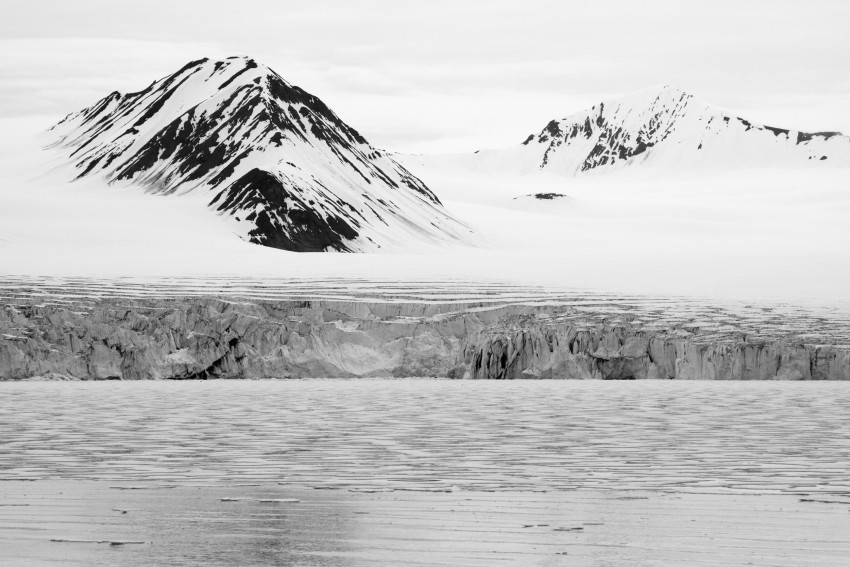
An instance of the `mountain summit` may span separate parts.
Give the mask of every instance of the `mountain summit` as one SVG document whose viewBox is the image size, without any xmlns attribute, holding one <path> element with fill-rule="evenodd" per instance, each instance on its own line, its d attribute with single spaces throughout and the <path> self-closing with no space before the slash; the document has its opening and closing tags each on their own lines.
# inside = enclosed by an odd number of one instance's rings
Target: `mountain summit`
<svg viewBox="0 0 850 567">
<path fill-rule="evenodd" d="M 559 120 L 551 120 L 540 132 L 529 135 L 520 148 L 488 152 L 519 163 L 527 169 L 529 165 L 558 174 L 573 175 L 642 163 L 676 167 L 702 166 L 723 168 L 734 167 L 790 167 L 810 165 L 829 165 L 850 166 L 850 138 L 838 132 L 822 132 L 810 133 L 762 125 L 701 102 L 690 94 L 666 85 L 643 90 L 624 97 L 595 105 L 591 108 Z"/>
<path fill-rule="evenodd" d="M 141 186 L 151 193 L 167 195 L 203 191 L 209 193 L 209 206 L 235 223 L 238 232 L 250 242 L 293 251 L 369 251 L 415 241 L 464 241 L 471 231 L 447 213 L 436 196 L 422 182 L 385 152 L 372 147 L 358 132 L 346 124 L 318 98 L 289 83 L 272 70 L 248 57 L 232 57 L 218 61 L 204 59 L 192 62 L 139 92 L 122 94 L 115 91 L 92 106 L 65 118 L 51 129 L 59 137 L 52 146 L 63 152 L 75 169 L 75 177 L 98 176 L 113 184 L 123 183 Z"/>
</svg>

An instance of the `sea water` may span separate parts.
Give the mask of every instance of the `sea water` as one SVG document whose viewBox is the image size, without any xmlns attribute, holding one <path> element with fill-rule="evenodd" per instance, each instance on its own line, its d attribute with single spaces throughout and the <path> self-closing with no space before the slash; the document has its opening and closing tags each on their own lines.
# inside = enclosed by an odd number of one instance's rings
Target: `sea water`
<svg viewBox="0 0 850 567">
<path fill-rule="evenodd" d="M 497 565 L 671 565 L 694 564 L 847 565 L 850 554 L 850 385 L 842 383 L 743 382 L 459 381 L 438 380 L 328 379 L 279 381 L 0 383 L 0 564 L 19 565 L 278 565 Z"/>
</svg>

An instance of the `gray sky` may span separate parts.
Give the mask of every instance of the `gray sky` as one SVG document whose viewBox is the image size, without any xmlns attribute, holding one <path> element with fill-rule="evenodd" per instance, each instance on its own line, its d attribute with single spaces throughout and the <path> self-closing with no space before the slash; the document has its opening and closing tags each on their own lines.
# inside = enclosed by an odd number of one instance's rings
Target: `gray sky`
<svg viewBox="0 0 850 567">
<path fill-rule="evenodd" d="M 111 0 L 6 0 L 0 25 L 0 117 L 50 115 L 56 118 L 90 104 L 111 91 L 136 91 L 194 58 L 250 54 L 320 98 L 377 146 L 409 152 L 462 151 L 516 144 L 551 119 L 562 117 L 606 98 L 664 82 L 683 89 L 707 101 L 768 124 L 798 129 L 850 131 L 850 6 L 846 0 L 715 0 L 699 2 L 680 0 L 511 1 L 503 0 L 406 1 L 156 0 L 121 2 Z"/>
</svg>

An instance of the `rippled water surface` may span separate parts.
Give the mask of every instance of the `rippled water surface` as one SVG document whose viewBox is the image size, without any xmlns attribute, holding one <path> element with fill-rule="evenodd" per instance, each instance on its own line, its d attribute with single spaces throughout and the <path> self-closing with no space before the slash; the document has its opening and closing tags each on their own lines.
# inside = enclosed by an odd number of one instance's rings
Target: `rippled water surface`
<svg viewBox="0 0 850 567">
<path fill-rule="evenodd" d="M 561 565 L 595 567 L 721 566 L 846 567 L 850 544 L 850 383 L 597 382 L 473 382 L 426 380 L 309 380 L 166 383 L 0 383 L 0 565 L 96 567 L 305 565 L 310 566 L 410 565 L 425 566 Z"/>
<path fill-rule="evenodd" d="M 0 383 L 0 478 L 62 478 L 200 483 L 244 481 L 276 481 L 305 487 L 342 486 L 358 490 L 555 490 L 581 488 L 725 491 L 850 492 L 850 385 L 839 383 L 588 382 L 464 382 L 429 380 L 316 380 L 290 381 L 175 383 Z"/>
</svg>

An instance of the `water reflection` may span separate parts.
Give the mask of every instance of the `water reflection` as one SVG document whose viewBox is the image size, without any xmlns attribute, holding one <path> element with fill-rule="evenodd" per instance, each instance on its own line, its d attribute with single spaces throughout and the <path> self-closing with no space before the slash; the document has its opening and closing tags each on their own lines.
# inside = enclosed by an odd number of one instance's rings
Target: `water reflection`
<svg viewBox="0 0 850 567">
<path fill-rule="evenodd" d="M 350 555 L 358 518 L 349 502 L 313 492 L 305 498 L 302 491 L 298 502 L 261 502 L 257 500 L 292 496 L 292 490 L 272 485 L 257 487 L 179 487 L 137 486 L 135 490 L 120 491 L 104 482 L 47 480 L 27 483 L 4 482 L 0 488 L 3 504 L 0 511 L 0 565 L 46 564 L 53 561 L 63 565 L 95 566 L 178 565 L 343 565 L 331 558 Z M 246 500 L 223 501 L 235 495 Z"/>
<path fill-rule="evenodd" d="M 316 490 L 268 484 L 252 487 L 215 485 L 206 487 L 142 488 L 122 491 L 109 488 L 109 481 L 44 480 L 28 483 L 15 481 L 0 484 L 0 564 L 21 567 L 56 564 L 77 567 L 130 567 L 178 565 L 183 567 L 296 565 L 315 566 L 406 565 L 426 566 L 563 565 L 595 567 L 627 565 L 754 565 L 796 566 L 810 565 L 843 567 L 850 552 L 850 519 L 846 505 L 801 502 L 791 495 L 732 495 L 581 490 L 546 493 L 496 491 L 360 493 L 343 490 Z M 299 502 L 259 502 L 276 496 Z"/>
</svg>

